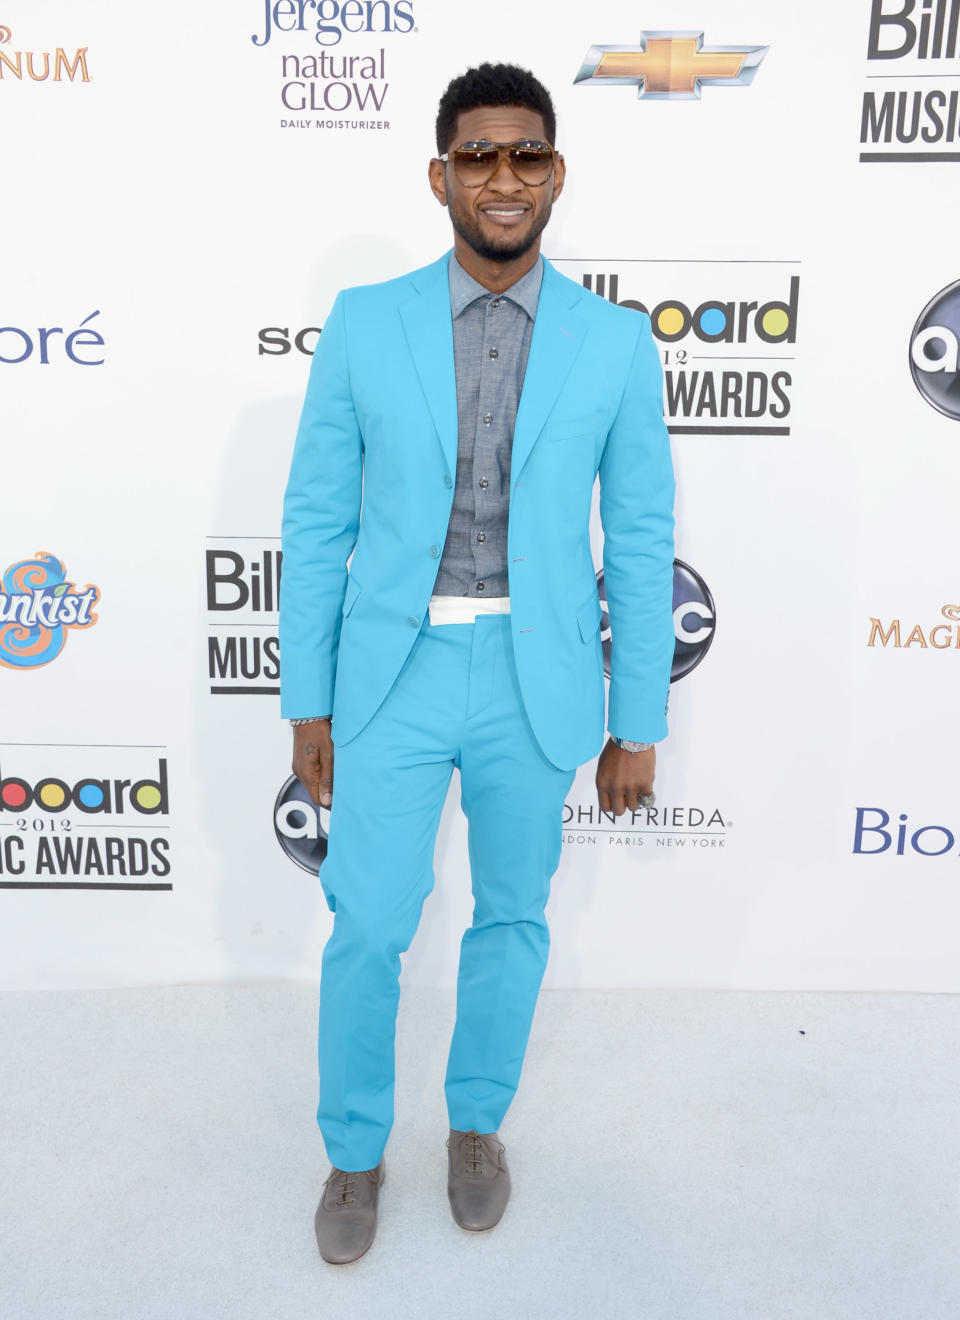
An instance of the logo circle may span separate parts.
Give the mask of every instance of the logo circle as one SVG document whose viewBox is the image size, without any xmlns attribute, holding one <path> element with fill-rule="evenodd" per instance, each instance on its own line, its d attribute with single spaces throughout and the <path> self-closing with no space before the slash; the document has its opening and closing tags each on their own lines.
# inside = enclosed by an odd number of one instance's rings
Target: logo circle
<svg viewBox="0 0 960 1320">
<path fill-rule="evenodd" d="M 928 403 L 942 414 L 955 420 L 960 420 L 960 317 L 960 279 L 940 291 L 926 306 L 914 326 L 910 341 L 909 357 L 911 373 L 915 386 Z"/>
<path fill-rule="evenodd" d="M 327 855 L 329 829 L 329 809 L 315 804 L 297 777 L 292 775 L 284 783 L 275 801 L 273 817 L 276 837 L 285 855 L 303 869 L 315 877 Z"/>
<path fill-rule="evenodd" d="M 671 669 L 671 683 L 687 675 L 701 662 L 713 641 L 716 613 L 713 597 L 704 579 L 692 568 L 682 561 L 675 559 L 673 581 L 673 610 L 675 646 Z M 602 614 L 601 631 L 604 670 L 608 679 L 611 674 L 611 630 L 604 585 L 604 576 L 602 570 L 596 574 Z"/>
</svg>

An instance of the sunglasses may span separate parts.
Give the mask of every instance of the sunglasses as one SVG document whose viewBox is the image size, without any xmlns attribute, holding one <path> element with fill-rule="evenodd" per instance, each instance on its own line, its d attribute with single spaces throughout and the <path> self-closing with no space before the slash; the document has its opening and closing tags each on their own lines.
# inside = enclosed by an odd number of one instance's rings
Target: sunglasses
<svg viewBox="0 0 960 1320">
<path fill-rule="evenodd" d="M 546 182 L 553 170 L 555 153 L 550 144 L 534 140 L 523 140 L 507 143 L 494 143 L 484 139 L 466 143 L 438 158 L 445 163 L 452 163 L 456 177 L 463 186 L 471 188 L 480 187 L 495 174 L 502 159 L 506 158 L 511 169 L 520 181 L 531 186 L 538 186 Z"/>
</svg>

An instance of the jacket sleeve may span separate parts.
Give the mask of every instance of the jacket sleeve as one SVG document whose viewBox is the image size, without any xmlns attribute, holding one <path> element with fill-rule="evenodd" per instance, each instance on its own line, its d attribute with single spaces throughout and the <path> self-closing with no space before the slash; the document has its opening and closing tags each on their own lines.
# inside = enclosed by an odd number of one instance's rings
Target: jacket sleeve
<svg viewBox="0 0 960 1320">
<path fill-rule="evenodd" d="M 640 742 L 655 742 L 667 736 L 666 716 L 674 642 L 673 614 L 673 506 L 675 487 L 668 432 L 663 419 L 662 369 L 647 316 L 636 312 L 644 318 L 617 417 L 607 439 L 600 467 L 600 512 L 604 538 L 603 560 L 605 589 L 611 629 L 611 677 L 607 726 L 612 735 Z"/>
<path fill-rule="evenodd" d="M 289 718 L 326 715 L 333 709 L 333 693 L 347 575 L 346 564 L 357 540 L 362 490 L 363 446 L 349 379 L 345 296 L 339 293 L 315 349 L 284 499 L 282 530 L 283 561 L 280 592 L 281 714 Z"/>
</svg>

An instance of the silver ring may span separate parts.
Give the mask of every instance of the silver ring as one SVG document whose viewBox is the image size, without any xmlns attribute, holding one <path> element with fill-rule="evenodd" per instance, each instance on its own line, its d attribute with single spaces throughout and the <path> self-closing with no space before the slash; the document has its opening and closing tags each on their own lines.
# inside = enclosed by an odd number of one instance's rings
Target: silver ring
<svg viewBox="0 0 960 1320">
<path fill-rule="evenodd" d="M 656 796 L 654 792 L 638 795 L 638 806 L 645 808 L 652 808 L 656 801 Z"/>
</svg>

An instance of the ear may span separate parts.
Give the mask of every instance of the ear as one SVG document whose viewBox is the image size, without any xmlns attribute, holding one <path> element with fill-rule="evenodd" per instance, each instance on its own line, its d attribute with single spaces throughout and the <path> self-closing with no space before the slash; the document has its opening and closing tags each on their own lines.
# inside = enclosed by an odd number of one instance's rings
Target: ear
<svg viewBox="0 0 960 1320">
<path fill-rule="evenodd" d="M 447 206 L 446 177 L 445 164 L 435 157 L 430 162 L 428 168 L 428 177 L 431 190 L 442 206 Z"/>
<path fill-rule="evenodd" d="M 566 171 L 564 158 L 558 154 L 555 163 L 555 177 L 553 191 L 553 201 L 556 201 L 563 189 Z"/>
</svg>

